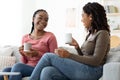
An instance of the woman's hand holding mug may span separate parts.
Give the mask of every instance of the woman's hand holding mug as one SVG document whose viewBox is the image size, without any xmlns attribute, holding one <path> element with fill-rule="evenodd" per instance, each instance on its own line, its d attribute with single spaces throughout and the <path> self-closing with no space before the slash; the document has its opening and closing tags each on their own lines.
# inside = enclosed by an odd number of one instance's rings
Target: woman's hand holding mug
<svg viewBox="0 0 120 80">
<path fill-rule="evenodd" d="M 66 50 L 62 48 L 57 48 L 59 49 L 55 49 L 55 53 L 59 56 L 63 58 L 66 58 L 70 56 L 70 53 Z"/>
</svg>

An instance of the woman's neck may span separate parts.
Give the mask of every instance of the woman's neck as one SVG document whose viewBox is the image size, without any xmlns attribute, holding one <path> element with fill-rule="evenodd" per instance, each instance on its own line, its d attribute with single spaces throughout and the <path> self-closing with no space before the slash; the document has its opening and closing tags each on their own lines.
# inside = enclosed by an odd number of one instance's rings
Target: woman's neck
<svg viewBox="0 0 120 80">
<path fill-rule="evenodd" d="M 41 30 L 35 30 L 37 31 L 33 31 L 33 34 L 37 36 L 41 36 L 46 32 L 44 30 L 40 31 Z"/>
<path fill-rule="evenodd" d="M 43 38 L 43 36 L 45 32 L 46 31 L 33 31 L 31 35 L 31 38 L 34 39 L 40 39 L 42 36 Z"/>
</svg>

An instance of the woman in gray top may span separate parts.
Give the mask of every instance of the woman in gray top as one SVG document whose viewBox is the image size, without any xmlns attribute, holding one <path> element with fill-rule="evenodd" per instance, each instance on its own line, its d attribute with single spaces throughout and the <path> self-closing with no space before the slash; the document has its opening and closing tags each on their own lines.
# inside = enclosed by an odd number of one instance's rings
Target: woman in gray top
<svg viewBox="0 0 120 80">
<path fill-rule="evenodd" d="M 72 40 L 72 43 L 69 44 L 76 47 L 74 48 L 78 51 L 79 55 L 72 54 L 68 51 L 64 49 L 59 48 L 55 50 L 55 53 L 57 54 L 48 53 L 44 55 L 43 56 L 33 71 L 32 76 L 31 74 L 30 80 L 98 80 L 102 75 L 103 70 L 103 66 L 106 60 L 106 56 L 109 51 L 110 47 L 110 34 L 109 25 L 107 24 L 107 20 L 105 11 L 103 6 L 98 3 L 94 2 L 92 3 L 88 3 L 83 7 L 82 20 L 83 23 L 88 32 L 88 34 L 86 37 L 85 41 L 81 47 L 79 47 L 79 46 L 75 39 Z"/>
</svg>

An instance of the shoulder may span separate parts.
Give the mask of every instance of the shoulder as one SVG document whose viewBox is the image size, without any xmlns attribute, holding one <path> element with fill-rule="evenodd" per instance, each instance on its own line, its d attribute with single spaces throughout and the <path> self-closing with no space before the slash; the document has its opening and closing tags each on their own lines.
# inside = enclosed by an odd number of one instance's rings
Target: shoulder
<svg viewBox="0 0 120 80">
<path fill-rule="evenodd" d="M 54 36 L 55 37 L 54 33 L 50 32 L 46 32 L 46 36 L 50 36 L 50 37 Z"/>
<path fill-rule="evenodd" d="M 108 31 L 104 30 L 101 30 L 97 31 L 97 32 L 93 34 L 93 38 L 96 40 L 103 40 L 103 39 L 107 41 L 109 41 L 110 37 L 110 35 Z"/>
<path fill-rule="evenodd" d="M 24 38 L 28 38 L 29 36 L 29 34 L 26 34 L 22 37 Z"/>
<path fill-rule="evenodd" d="M 55 41 L 56 40 L 56 36 L 51 32 L 46 32 L 46 35 L 45 33 L 44 38 L 50 40 Z"/>
<path fill-rule="evenodd" d="M 22 38 L 22 43 L 23 43 L 29 40 L 30 38 L 29 39 L 29 34 L 25 34 Z"/>
<path fill-rule="evenodd" d="M 101 34 L 104 35 L 109 35 L 109 32 L 105 30 L 100 30 L 95 34 L 99 35 Z"/>
<path fill-rule="evenodd" d="M 96 33 L 96 38 L 100 40 L 103 39 L 107 41 L 110 41 L 110 35 L 108 31 L 104 30 L 101 30 Z"/>
<path fill-rule="evenodd" d="M 109 37 L 110 35 L 108 31 L 104 30 L 100 30 L 94 34 L 96 37 Z"/>
</svg>

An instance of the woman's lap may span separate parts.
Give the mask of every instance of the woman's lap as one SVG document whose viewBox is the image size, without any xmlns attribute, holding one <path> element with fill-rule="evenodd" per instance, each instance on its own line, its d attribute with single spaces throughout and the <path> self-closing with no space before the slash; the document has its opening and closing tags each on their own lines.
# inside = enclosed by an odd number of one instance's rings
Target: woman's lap
<svg viewBox="0 0 120 80">
<path fill-rule="evenodd" d="M 39 79 L 45 80 L 41 78 L 44 78 L 45 74 L 45 72 L 49 71 L 49 75 L 45 76 L 48 77 L 52 77 L 53 75 L 54 73 L 51 69 L 51 68 L 55 70 L 54 71 L 56 71 L 56 74 L 59 74 L 63 77 L 59 77 L 59 78 L 55 80 L 58 80 L 64 77 L 65 78 L 67 78 L 64 80 L 70 80 L 68 79 L 73 80 L 97 80 L 100 76 L 101 78 L 102 72 L 102 66 L 100 67 L 94 67 L 84 64 L 80 63 L 70 59 L 66 58 L 62 58 L 55 54 L 51 53 L 48 53 L 44 54 L 36 66 L 34 70 L 31 75 L 30 80 L 41 80 Z M 51 79 L 49 80 L 53 80 L 55 79 Z M 51 74 L 52 76 L 50 76 Z"/>
<path fill-rule="evenodd" d="M 18 63 L 16 64 L 12 67 L 11 72 L 22 72 L 20 73 L 24 76 L 30 76 L 34 68 L 34 67 L 21 63 Z"/>
<path fill-rule="evenodd" d="M 66 58 L 61 58 L 58 56 L 54 54 L 48 54 L 50 53 L 46 54 L 46 55 L 51 61 L 52 66 L 56 67 L 59 71 L 69 78 L 73 80 L 78 80 L 82 79 L 83 80 L 87 80 L 88 77 L 89 79 L 90 80 L 94 80 L 95 79 L 96 80 L 96 78 L 102 75 L 102 67 L 94 67 L 84 64 L 80 63 L 70 59 Z M 99 73 L 96 71 L 99 70 Z"/>
</svg>

